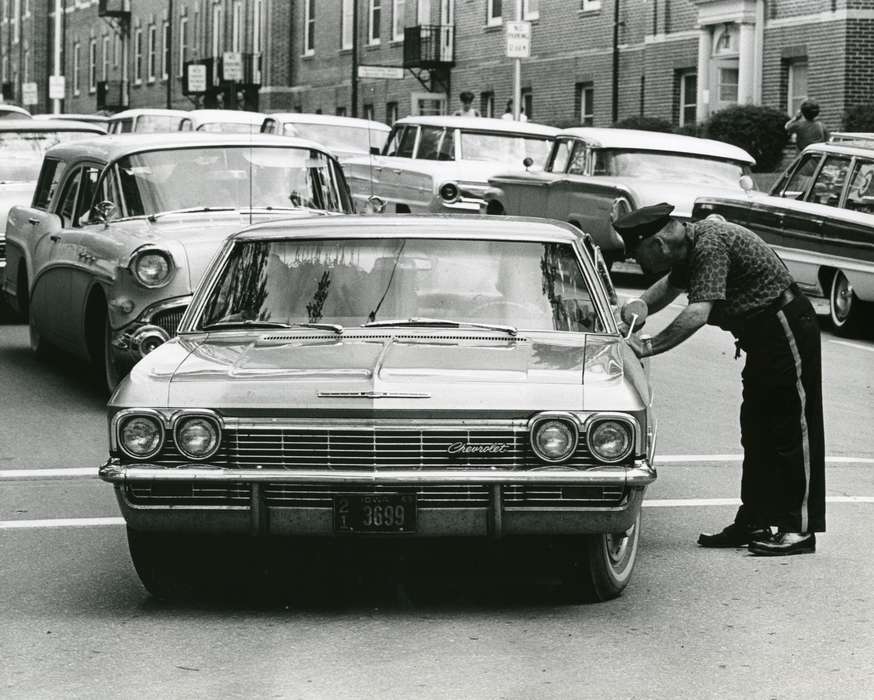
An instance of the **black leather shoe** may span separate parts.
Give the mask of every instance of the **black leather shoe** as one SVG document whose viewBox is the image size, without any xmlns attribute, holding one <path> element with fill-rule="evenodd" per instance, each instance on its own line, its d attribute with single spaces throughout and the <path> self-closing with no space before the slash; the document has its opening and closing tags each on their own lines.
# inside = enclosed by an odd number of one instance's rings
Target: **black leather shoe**
<svg viewBox="0 0 874 700">
<path fill-rule="evenodd" d="M 700 534 L 697 542 L 701 546 L 711 548 L 734 548 L 747 546 L 755 540 L 767 539 L 771 537 L 770 529 L 733 523 L 716 534 L 704 533 Z"/>
<path fill-rule="evenodd" d="M 814 553 L 816 549 L 815 533 L 780 532 L 767 541 L 752 541 L 749 546 L 749 552 L 754 555 L 765 556 L 780 556 L 809 553 Z"/>
</svg>

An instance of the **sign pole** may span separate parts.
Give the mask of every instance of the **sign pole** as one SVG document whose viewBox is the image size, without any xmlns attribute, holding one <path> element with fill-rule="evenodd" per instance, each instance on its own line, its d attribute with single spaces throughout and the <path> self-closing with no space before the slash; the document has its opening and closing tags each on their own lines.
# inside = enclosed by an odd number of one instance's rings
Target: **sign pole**
<svg viewBox="0 0 874 700">
<path fill-rule="evenodd" d="M 54 75 L 59 76 L 63 75 L 63 69 L 61 64 L 62 58 L 61 52 L 62 44 L 63 24 L 62 26 L 63 13 L 62 0 L 55 0 L 54 19 L 53 55 Z M 60 115 L 61 111 L 62 98 L 56 97 L 52 99 L 52 112 Z"/>
<path fill-rule="evenodd" d="M 351 101 L 351 116 L 358 118 L 358 0 L 352 0 L 352 52 Z"/>
<path fill-rule="evenodd" d="M 516 57 L 514 61 L 513 105 L 513 116 L 514 120 L 519 121 L 521 112 L 521 58 Z M 516 0 L 515 5 L 515 18 L 516 22 L 522 22 L 522 0 Z"/>
</svg>

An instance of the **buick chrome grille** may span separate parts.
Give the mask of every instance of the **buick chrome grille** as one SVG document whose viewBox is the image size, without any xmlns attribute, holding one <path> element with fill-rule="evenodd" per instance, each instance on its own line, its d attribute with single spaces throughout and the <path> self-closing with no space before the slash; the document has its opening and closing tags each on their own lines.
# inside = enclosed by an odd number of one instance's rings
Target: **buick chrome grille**
<svg viewBox="0 0 874 700">
<path fill-rule="evenodd" d="M 170 337 L 175 336 L 180 322 L 187 308 L 186 306 L 181 306 L 160 311 L 154 314 L 151 319 L 152 323 L 160 327 L 166 331 Z"/>
</svg>

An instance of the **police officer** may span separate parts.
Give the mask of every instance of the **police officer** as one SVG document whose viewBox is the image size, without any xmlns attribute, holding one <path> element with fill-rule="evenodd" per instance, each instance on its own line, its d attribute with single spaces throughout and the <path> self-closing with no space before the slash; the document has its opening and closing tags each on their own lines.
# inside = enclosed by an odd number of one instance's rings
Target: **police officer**
<svg viewBox="0 0 874 700">
<path fill-rule="evenodd" d="M 824 438 L 821 390 L 820 336 L 815 312 L 775 253 L 753 232 L 715 216 L 692 224 L 670 217 L 673 207 L 667 203 L 640 208 L 616 220 L 613 225 L 625 242 L 627 250 L 647 274 L 665 274 L 641 295 L 651 314 L 661 310 L 685 290 L 689 303 L 669 326 L 649 340 L 629 339 L 633 349 L 641 357 L 659 354 L 679 345 L 708 322 L 734 334 L 739 355 L 742 349 L 746 354 L 740 422 L 744 452 L 740 507 L 733 522 L 716 534 L 700 534 L 698 544 L 705 547 L 747 547 L 755 555 L 785 555 L 815 552 L 815 533 L 825 530 Z"/>
</svg>

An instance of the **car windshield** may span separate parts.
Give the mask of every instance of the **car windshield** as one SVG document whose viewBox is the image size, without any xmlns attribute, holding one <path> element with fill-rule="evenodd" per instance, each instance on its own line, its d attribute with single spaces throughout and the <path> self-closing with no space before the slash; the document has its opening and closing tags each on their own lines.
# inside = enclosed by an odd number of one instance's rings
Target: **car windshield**
<svg viewBox="0 0 874 700">
<path fill-rule="evenodd" d="M 371 147 L 377 147 L 382 149 L 386 141 L 387 132 L 363 127 L 342 126 L 330 124 L 298 123 L 286 122 L 283 128 L 284 135 L 305 138 L 319 143 L 335 151 L 346 152 L 369 153 Z"/>
<path fill-rule="evenodd" d="M 97 133 L 84 131 L 41 131 L 32 131 L 0 132 L 0 178 L 1 182 L 36 180 L 43 161 L 43 155 L 47 149 L 57 144 L 96 137 Z"/>
<path fill-rule="evenodd" d="M 573 247 L 569 243 L 513 241 L 402 238 L 358 239 L 238 241 L 220 272 L 204 311 L 194 327 L 203 328 L 218 324 L 305 323 L 338 324 L 345 327 L 390 320 L 441 319 L 460 323 L 499 324 L 527 330 L 584 332 L 604 330 Z"/>
<path fill-rule="evenodd" d="M 634 177 L 666 182 L 677 181 L 699 184 L 726 185 L 730 187 L 737 188 L 741 176 L 749 172 L 748 165 L 736 161 L 716 159 L 700 156 L 652 151 L 639 151 L 604 149 L 595 151 L 594 175 L 604 175 Z"/>
<path fill-rule="evenodd" d="M 315 150 L 293 147 L 222 146 L 218 147 L 164 150 L 134 154 L 121 159 L 116 166 L 123 202 L 122 216 L 134 217 L 195 208 L 278 208 L 303 207 L 339 212 L 345 211 L 337 166 L 324 153 Z"/>
<path fill-rule="evenodd" d="M 461 158 L 466 160 L 495 161 L 515 165 L 521 167 L 522 161 L 527 157 L 531 157 L 535 168 L 542 168 L 545 164 L 552 142 L 548 138 L 508 133 L 496 133 L 469 131 L 461 131 Z"/>
<path fill-rule="evenodd" d="M 177 131 L 180 129 L 181 118 L 179 116 L 167 115 L 153 115 L 145 114 L 137 117 L 134 131 L 144 133 L 155 133 Z M 129 129 L 122 129 L 126 131 Z"/>
</svg>

